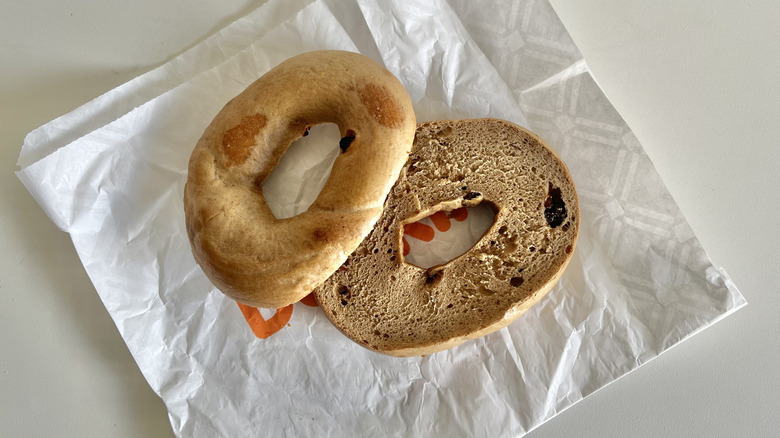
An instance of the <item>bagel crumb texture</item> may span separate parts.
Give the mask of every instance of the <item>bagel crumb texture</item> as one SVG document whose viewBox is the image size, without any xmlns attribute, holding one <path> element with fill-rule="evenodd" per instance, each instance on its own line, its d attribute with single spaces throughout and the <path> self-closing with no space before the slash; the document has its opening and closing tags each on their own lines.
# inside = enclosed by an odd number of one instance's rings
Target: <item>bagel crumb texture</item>
<svg viewBox="0 0 780 438">
<path fill-rule="evenodd" d="M 574 186 L 564 162 L 535 135 L 511 123 L 493 119 L 428 122 L 419 124 L 410 156 L 385 202 L 383 213 L 370 234 L 327 281 L 315 289 L 315 296 L 328 317 L 349 338 L 370 349 L 386 354 L 408 356 L 433 353 L 500 329 L 513 321 L 540 299 L 556 283 L 573 254 L 579 228 L 579 206 Z M 451 210 L 486 202 L 496 213 L 495 223 L 468 252 L 440 266 L 423 269 L 404 262 L 401 231 L 405 225 L 441 210 Z"/>
</svg>

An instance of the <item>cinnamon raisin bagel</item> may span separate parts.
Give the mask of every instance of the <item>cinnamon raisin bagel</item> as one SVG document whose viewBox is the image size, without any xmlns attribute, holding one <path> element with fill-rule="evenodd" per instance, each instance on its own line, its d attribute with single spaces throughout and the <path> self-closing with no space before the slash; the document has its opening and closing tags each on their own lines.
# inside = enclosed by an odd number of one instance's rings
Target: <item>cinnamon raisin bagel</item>
<svg viewBox="0 0 780 438">
<path fill-rule="evenodd" d="M 408 356 L 433 353 L 500 329 L 515 320 L 547 293 L 558 280 L 572 256 L 579 231 L 579 207 L 574 185 L 565 165 L 551 148 L 533 133 L 511 123 L 493 119 L 428 122 L 419 125 L 410 158 L 385 203 L 384 212 L 373 230 L 337 272 L 315 290 L 315 296 L 328 317 L 346 336 L 369 349 L 389 355 Z M 472 206 L 485 202 L 496 214 L 494 223 L 469 251 L 441 265 L 423 269 L 405 262 L 401 243 L 404 226 L 437 212 Z"/>
<path fill-rule="evenodd" d="M 256 307 L 279 308 L 300 300 L 331 275 L 357 247 L 372 228 L 382 211 L 383 202 L 408 156 L 416 124 L 411 102 L 402 85 L 389 71 L 363 55 L 340 51 L 316 51 L 290 58 L 271 70 L 226 104 L 206 129 L 191 155 L 184 195 L 186 225 L 194 257 L 210 280 L 224 293 L 239 302 Z M 276 219 L 266 203 L 261 186 L 291 143 L 305 134 L 310 126 L 332 122 L 340 128 L 342 152 L 333 165 L 330 177 L 315 201 L 306 212 L 287 219 Z"/>
</svg>

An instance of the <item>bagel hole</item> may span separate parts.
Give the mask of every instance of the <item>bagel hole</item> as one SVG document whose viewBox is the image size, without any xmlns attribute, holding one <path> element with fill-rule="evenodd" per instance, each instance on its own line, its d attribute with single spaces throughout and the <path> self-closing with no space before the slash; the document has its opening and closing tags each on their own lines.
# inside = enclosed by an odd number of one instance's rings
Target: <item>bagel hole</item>
<svg viewBox="0 0 780 438">
<path fill-rule="evenodd" d="M 401 229 L 402 248 L 408 245 L 409 250 L 407 254 L 400 251 L 403 262 L 426 270 L 432 267 L 444 265 L 466 253 L 485 237 L 495 222 L 498 207 L 488 201 L 484 201 L 473 207 L 462 207 L 457 209 L 435 208 L 428 215 L 414 222 L 405 224 Z"/>
<path fill-rule="evenodd" d="M 266 202 L 274 216 L 278 219 L 290 218 L 306 211 L 315 200 L 324 186 L 329 176 L 334 162 L 339 154 L 340 130 L 336 124 L 328 123 L 311 127 L 302 132 L 300 138 L 291 144 L 269 176 L 261 185 Z"/>
</svg>

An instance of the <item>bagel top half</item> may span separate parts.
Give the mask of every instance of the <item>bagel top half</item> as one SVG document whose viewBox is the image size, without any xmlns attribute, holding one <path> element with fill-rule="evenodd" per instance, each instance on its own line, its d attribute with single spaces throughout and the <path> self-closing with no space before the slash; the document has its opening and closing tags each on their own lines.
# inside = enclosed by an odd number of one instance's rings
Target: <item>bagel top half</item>
<svg viewBox="0 0 780 438">
<path fill-rule="evenodd" d="M 339 51 L 316 51 L 290 58 L 268 72 L 224 106 L 205 131 L 191 154 L 184 196 L 186 226 L 194 257 L 210 280 L 224 293 L 240 303 L 263 308 L 280 308 L 298 301 L 329 277 L 359 245 L 382 213 L 383 202 L 408 157 L 415 133 L 415 118 L 410 100 L 401 83 L 386 69 L 363 55 Z M 322 191 L 307 211 L 291 218 L 277 219 L 267 205 L 261 186 L 292 142 L 304 135 L 311 126 L 334 122 L 342 133 L 341 152 Z"/>
</svg>

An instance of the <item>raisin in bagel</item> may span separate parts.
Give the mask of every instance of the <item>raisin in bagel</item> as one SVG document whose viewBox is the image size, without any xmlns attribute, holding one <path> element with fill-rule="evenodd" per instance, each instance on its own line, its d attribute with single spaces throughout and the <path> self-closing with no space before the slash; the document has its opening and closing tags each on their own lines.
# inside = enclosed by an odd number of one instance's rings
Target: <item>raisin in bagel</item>
<svg viewBox="0 0 780 438">
<path fill-rule="evenodd" d="M 257 307 L 278 308 L 294 303 L 308 294 L 339 267 L 370 231 L 381 213 L 383 202 L 408 157 L 416 124 L 411 102 L 402 85 L 391 73 L 367 57 L 354 53 L 338 51 L 317 51 L 293 57 L 273 68 L 227 104 L 216 116 L 195 147 L 190 160 L 184 198 L 186 225 L 194 257 L 208 277 L 222 292 L 239 302 Z M 291 143 L 305 134 L 309 127 L 323 123 L 335 123 L 342 133 L 341 153 L 334 163 L 330 177 L 317 198 L 307 211 L 291 218 L 277 220 L 266 203 L 261 186 Z"/>
<path fill-rule="evenodd" d="M 574 251 L 579 227 L 579 207 L 574 185 L 565 164 L 543 141 L 523 128 L 502 120 L 473 120 L 430 122 L 419 124 L 409 160 L 385 202 L 384 212 L 373 230 L 337 272 L 315 290 L 315 296 L 328 317 L 348 337 L 371 350 L 390 355 L 407 356 L 433 353 L 500 329 L 517 318 L 549 291 L 562 274 Z M 438 211 L 474 206 L 486 202 L 496 213 L 494 224 L 468 252 L 442 265 L 424 269 L 405 263 L 402 253 L 402 232 L 404 225 L 415 222 Z"/>
</svg>

